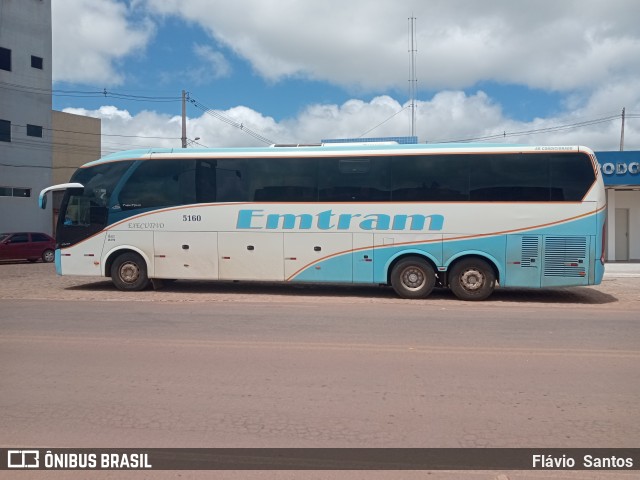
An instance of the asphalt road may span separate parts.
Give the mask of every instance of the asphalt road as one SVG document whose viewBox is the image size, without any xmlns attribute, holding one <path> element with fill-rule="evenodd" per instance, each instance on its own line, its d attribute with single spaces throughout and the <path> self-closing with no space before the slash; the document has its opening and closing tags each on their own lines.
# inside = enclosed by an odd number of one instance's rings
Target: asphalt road
<svg viewBox="0 0 640 480">
<path fill-rule="evenodd" d="M 220 304 L 168 304 L 104 302 L 2 302 L 1 364 L 3 421 L 0 427 L 5 443 L 70 446 L 80 445 L 170 447 L 184 446 L 453 447 L 521 446 L 574 447 L 587 446 L 630 447 L 640 444 L 640 428 L 637 401 L 640 396 L 640 324 L 632 311 L 611 311 L 607 318 L 584 307 L 570 310 L 477 307 L 466 304 L 433 310 L 411 305 L 352 305 L 264 303 Z"/>
<path fill-rule="evenodd" d="M 362 297 L 331 302 L 331 294 L 299 301 L 286 294 L 275 299 L 257 296 L 252 300 L 207 302 L 89 301 L 0 299 L 0 445 L 44 447 L 407 447 L 637 447 L 640 443 L 640 330 L 639 311 L 634 305 L 610 303 L 607 309 L 595 305 L 513 302 L 507 304 L 448 302 L 368 302 Z M 544 476 L 471 473 L 461 476 L 440 471 L 428 478 L 551 478 L 548 471 Z M 602 478 L 578 472 L 562 472 L 552 478 Z M 268 478 L 337 478 L 334 474 L 315 476 L 308 474 L 296 477 L 276 476 Z M 417 472 L 379 478 L 422 478 Z M 121 474 L 101 472 L 103 478 L 121 478 Z M 246 472 L 233 478 L 251 478 L 259 473 Z M 634 478 L 621 472 L 605 478 Z M 376 478 L 378 474 L 344 478 Z"/>
</svg>

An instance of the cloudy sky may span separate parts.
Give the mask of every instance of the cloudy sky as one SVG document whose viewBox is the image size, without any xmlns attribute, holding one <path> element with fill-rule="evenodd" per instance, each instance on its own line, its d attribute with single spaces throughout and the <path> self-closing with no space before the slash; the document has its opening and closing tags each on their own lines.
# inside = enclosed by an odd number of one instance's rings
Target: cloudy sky
<svg viewBox="0 0 640 480">
<path fill-rule="evenodd" d="M 533 144 L 583 144 L 598 150 L 619 150 L 622 108 L 626 108 L 625 149 L 640 149 L 640 3 L 636 0 L 345 0 L 98 0 L 52 0 L 54 109 L 103 118 L 103 153 L 141 146 L 180 146 L 180 91 L 189 91 L 187 136 L 208 147 L 263 146 L 265 141 L 306 143 L 326 138 L 403 136 L 411 134 L 409 103 L 410 69 L 409 17 L 415 17 L 417 89 L 416 133 L 422 143 L 470 140 Z"/>
</svg>

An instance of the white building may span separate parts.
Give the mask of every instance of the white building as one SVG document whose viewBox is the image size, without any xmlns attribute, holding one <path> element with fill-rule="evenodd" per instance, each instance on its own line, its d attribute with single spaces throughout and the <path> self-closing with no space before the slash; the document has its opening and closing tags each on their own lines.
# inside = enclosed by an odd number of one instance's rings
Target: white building
<svg viewBox="0 0 640 480">
<path fill-rule="evenodd" d="M 51 210 L 44 211 L 37 209 L 37 197 L 41 189 L 52 183 L 52 104 L 51 89 L 52 81 L 51 0 L 0 0 L 0 231 L 34 230 L 51 233 Z"/>
<path fill-rule="evenodd" d="M 640 261 L 640 151 L 614 152 L 596 152 L 600 164 L 607 193 L 607 205 L 608 209 L 607 222 L 607 261 Z"/>
</svg>

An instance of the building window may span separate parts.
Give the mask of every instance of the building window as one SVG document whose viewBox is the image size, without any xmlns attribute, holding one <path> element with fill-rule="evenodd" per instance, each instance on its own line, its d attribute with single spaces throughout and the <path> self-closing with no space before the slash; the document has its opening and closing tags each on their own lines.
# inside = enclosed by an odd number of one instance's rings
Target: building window
<svg viewBox="0 0 640 480">
<path fill-rule="evenodd" d="M 31 58 L 31 67 L 34 68 L 43 70 L 43 58 L 41 57 L 36 56 L 32 55 Z"/>
<path fill-rule="evenodd" d="M 7 120 L 0 120 L 0 141 L 9 142 L 11 142 L 11 122 Z"/>
<path fill-rule="evenodd" d="M 31 197 L 31 189 L 29 188 L 13 188 L 13 197 L 19 197 L 26 198 Z"/>
<path fill-rule="evenodd" d="M 26 198 L 31 197 L 31 188 L 4 187 L 0 187 L 0 197 L 17 197 Z"/>
<path fill-rule="evenodd" d="M 0 47 L 0 69 L 8 71 L 11 71 L 11 50 L 6 48 Z"/>
<path fill-rule="evenodd" d="M 43 134 L 43 127 L 41 126 L 27 124 L 27 136 L 36 137 L 42 138 Z"/>
</svg>

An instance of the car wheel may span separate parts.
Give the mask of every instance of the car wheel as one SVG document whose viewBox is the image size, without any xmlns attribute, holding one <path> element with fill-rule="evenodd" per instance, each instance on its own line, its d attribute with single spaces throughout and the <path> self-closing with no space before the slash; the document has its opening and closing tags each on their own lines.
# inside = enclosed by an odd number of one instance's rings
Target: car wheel
<svg viewBox="0 0 640 480">
<path fill-rule="evenodd" d="M 145 289 L 149 286 L 150 281 L 147 275 L 147 267 L 143 258 L 139 255 L 135 253 L 130 252 L 119 255 L 112 264 L 111 271 L 111 277 L 113 282 L 118 289 L 125 291 L 140 291 Z"/>
<path fill-rule="evenodd" d="M 435 286 L 436 280 L 435 272 L 430 263 L 423 259 L 418 257 L 410 257 L 399 261 L 393 268 L 391 275 L 391 282 L 392 286 L 398 295 L 403 298 L 414 299 L 426 298 L 432 291 Z"/>
<path fill-rule="evenodd" d="M 474 258 L 462 260 L 455 264 L 451 271 L 449 278 L 449 284 L 452 291 L 459 299 L 471 301 L 476 300 L 483 300 L 489 297 L 495 289 L 496 279 L 493 268 L 485 260 Z"/>
<path fill-rule="evenodd" d="M 48 263 L 52 263 L 55 259 L 55 254 L 53 250 L 49 249 L 46 249 L 42 254 L 42 258 L 43 262 Z"/>
</svg>

